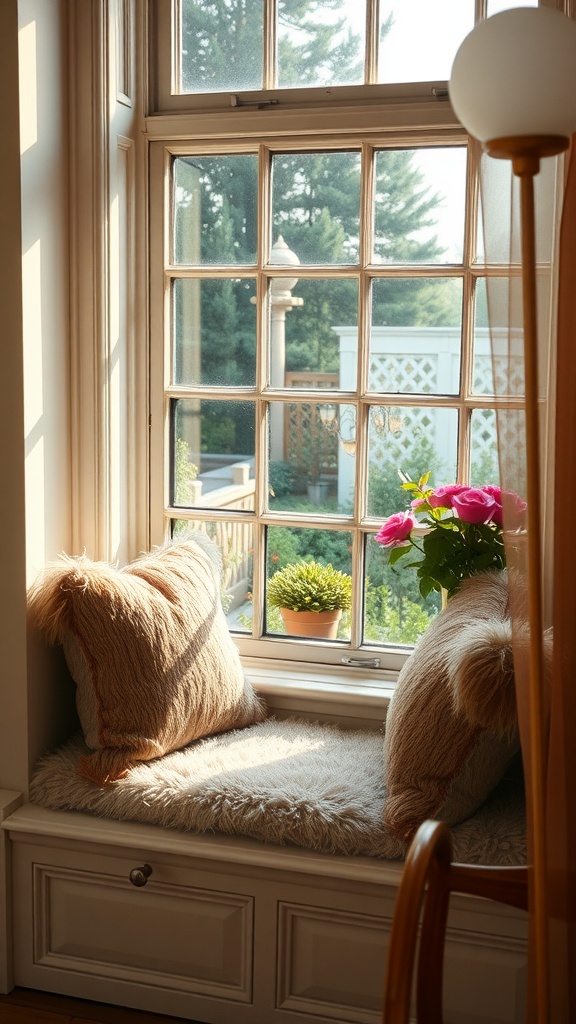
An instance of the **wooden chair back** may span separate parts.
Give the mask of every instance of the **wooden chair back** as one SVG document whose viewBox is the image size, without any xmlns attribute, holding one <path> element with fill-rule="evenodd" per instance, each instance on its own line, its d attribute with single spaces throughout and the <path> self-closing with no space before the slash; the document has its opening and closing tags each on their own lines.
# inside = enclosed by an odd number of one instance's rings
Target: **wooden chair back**
<svg viewBox="0 0 576 1024">
<path fill-rule="evenodd" d="M 527 869 L 523 867 L 480 866 L 452 863 L 452 839 L 449 827 L 444 822 L 426 821 L 418 829 L 407 855 L 399 888 L 391 932 L 384 991 L 383 1024 L 408 1024 L 417 948 L 416 1000 L 418 1024 L 442 1024 L 442 1006 L 444 946 L 450 895 L 454 892 L 487 898 L 523 909 L 527 908 Z"/>
</svg>

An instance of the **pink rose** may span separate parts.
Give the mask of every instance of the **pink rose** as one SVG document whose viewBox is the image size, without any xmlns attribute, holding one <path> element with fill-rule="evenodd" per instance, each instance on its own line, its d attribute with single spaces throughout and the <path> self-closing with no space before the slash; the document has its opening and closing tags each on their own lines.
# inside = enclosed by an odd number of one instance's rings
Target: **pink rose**
<svg viewBox="0 0 576 1024">
<path fill-rule="evenodd" d="M 506 526 L 510 529 L 517 529 L 523 526 L 527 507 L 527 503 L 515 492 L 504 491 L 502 495 L 503 501 L 504 513 L 506 521 Z"/>
<path fill-rule="evenodd" d="M 418 498 L 411 501 L 411 507 L 416 510 L 427 504 L 426 499 Z"/>
<path fill-rule="evenodd" d="M 497 506 L 492 517 L 491 521 L 495 522 L 498 526 L 502 526 L 503 520 L 502 497 L 502 492 L 500 487 L 496 485 L 485 485 L 480 489 L 493 497 Z"/>
<path fill-rule="evenodd" d="M 453 496 L 452 505 L 457 514 L 464 522 L 476 524 L 490 522 L 501 508 L 497 503 L 494 497 L 483 489 L 477 488 L 468 488 Z"/>
<path fill-rule="evenodd" d="M 416 519 L 410 511 L 407 511 L 394 514 L 387 518 L 378 532 L 375 537 L 376 541 L 384 546 L 396 547 L 406 543 L 413 528 L 417 526 Z"/>
<path fill-rule="evenodd" d="M 429 497 L 428 501 L 431 507 L 436 508 L 451 508 L 453 505 L 453 496 L 469 489 L 467 485 L 459 484 L 453 484 L 451 485 L 446 485 L 436 488 Z"/>
</svg>

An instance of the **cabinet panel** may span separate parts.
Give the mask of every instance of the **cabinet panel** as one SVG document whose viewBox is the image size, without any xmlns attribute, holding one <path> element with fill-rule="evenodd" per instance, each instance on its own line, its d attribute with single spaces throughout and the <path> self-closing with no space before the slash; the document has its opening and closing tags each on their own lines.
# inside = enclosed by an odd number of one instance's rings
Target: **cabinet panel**
<svg viewBox="0 0 576 1024">
<path fill-rule="evenodd" d="M 527 957 L 525 943 L 508 939 L 505 943 L 496 936 L 485 936 L 451 928 L 447 933 L 445 951 L 444 1018 L 446 1024 L 475 1024 L 479 1021 L 489 1021 L 493 1024 L 523 1024 L 525 1018 Z"/>
<path fill-rule="evenodd" d="M 247 1002 L 251 1000 L 253 906 L 252 897 L 151 881 L 142 889 L 135 888 L 124 878 L 35 863 L 33 872 L 34 902 L 34 962 L 39 965 L 127 980 L 160 984 L 165 987 Z"/>
<path fill-rule="evenodd" d="M 280 903 L 279 908 L 278 975 L 278 1007 L 308 1014 L 319 1014 L 337 1020 L 374 1024 L 380 1019 L 386 954 L 390 927 L 390 919 L 362 914 Z"/>
</svg>

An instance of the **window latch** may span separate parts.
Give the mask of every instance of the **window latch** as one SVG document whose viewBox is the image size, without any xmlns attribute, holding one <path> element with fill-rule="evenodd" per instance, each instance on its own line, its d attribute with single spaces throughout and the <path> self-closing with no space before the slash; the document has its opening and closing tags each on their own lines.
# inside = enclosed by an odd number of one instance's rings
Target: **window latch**
<svg viewBox="0 0 576 1024">
<path fill-rule="evenodd" d="M 231 94 L 230 99 L 230 105 L 234 108 L 246 106 L 255 106 L 259 109 L 263 109 L 269 106 L 278 105 L 279 101 L 278 99 L 262 100 L 241 100 L 237 94 Z"/>
<path fill-rule="evenodd" d="M 355 668 L 380 668 L 380 658 L 372 658 L 368 659 L 349 657 L 342 657 L 341 662 Z"/>
</svg>

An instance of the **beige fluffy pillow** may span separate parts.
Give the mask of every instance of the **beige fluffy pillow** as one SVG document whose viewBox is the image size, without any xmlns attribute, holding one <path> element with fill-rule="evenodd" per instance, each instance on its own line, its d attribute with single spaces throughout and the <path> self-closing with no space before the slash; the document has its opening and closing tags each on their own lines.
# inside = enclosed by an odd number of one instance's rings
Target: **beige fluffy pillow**
<svg viewBox="0 0 576 1024">
<path fill-rule="evenodd" d="M 29 592 L 29 609 L 32 623 L 41 629 L 48 641 L 61 643 L 77 687 L 77 707 L 87 745 L 95 751 L 79 762 L 79 773 L 101 786 L 121 777 L 133 763 L 157 758 L 200 737 L 248 725 L 266 717 L 262 705 L 243 673 L 237 649 L 230 635 L 220 601 L 217 567 L 205 548 L 192 540 L 178 545 L 168 545 L 121 569 L 85 558 L 65 559 L 47 569 Z"/>
<path fill-rule="evenodd" d="M 511 625 L 509 615 L 506 572 L 491 572 L 467 579 L 442 613 L 434 620 L 403 667 L 388 711 L 384 744 L 388 790 L 383 823 L 406 842 L 426 818 L 439 818 L 453 825 L 466 819 L 483 803 L 503 775 L 519 747 L 516 729 Z"/>
</svg>

